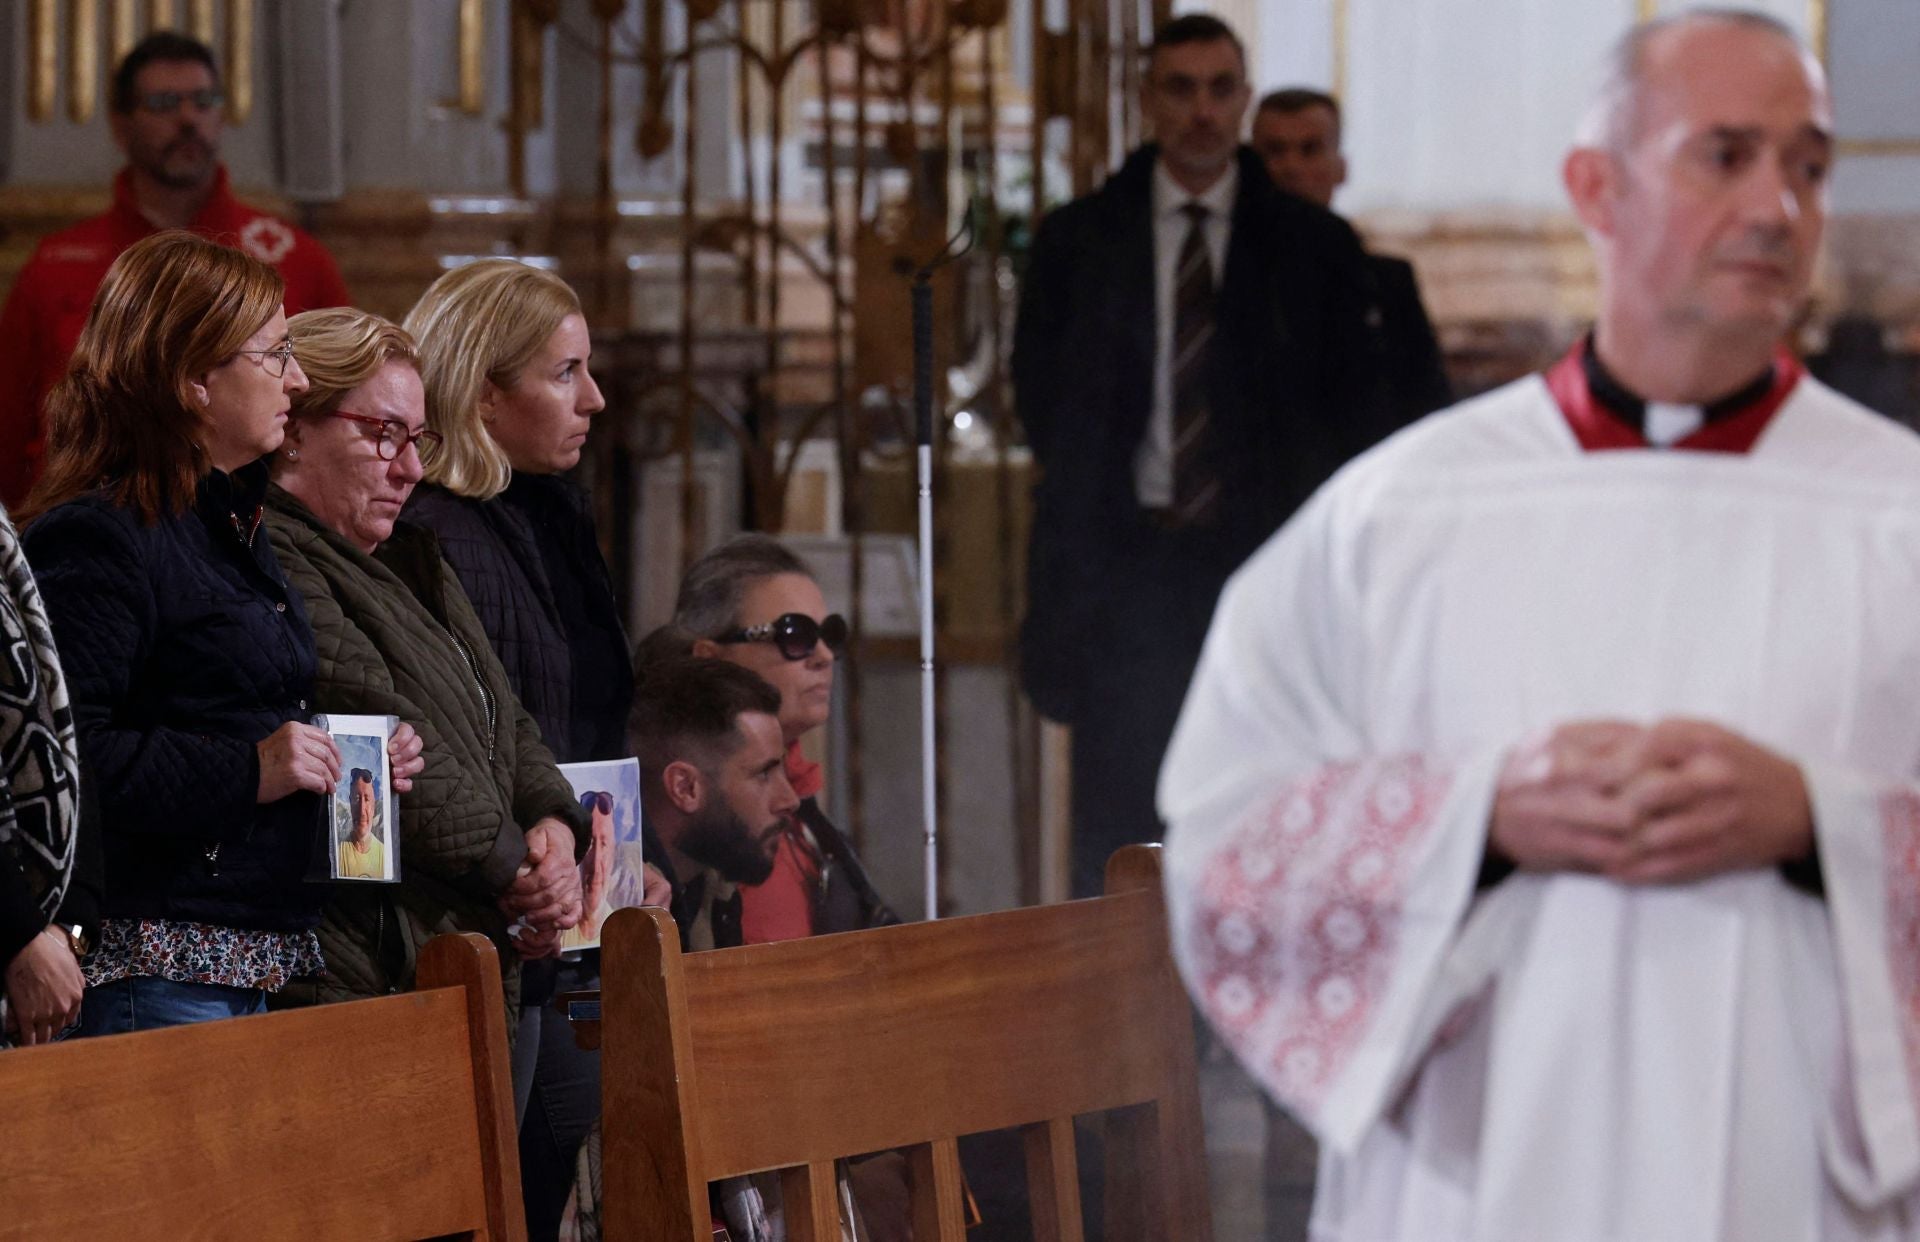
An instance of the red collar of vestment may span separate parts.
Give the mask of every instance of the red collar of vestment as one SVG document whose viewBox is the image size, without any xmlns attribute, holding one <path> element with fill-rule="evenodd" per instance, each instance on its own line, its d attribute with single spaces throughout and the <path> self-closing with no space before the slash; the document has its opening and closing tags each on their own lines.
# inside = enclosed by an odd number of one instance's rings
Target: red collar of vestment
<svg viewBox="0 0 1920 1242">
<path fill-rule="evenodd" d="M 1546 372 L 1544 380 L 1583 451 L 1642 449 L 1652 447 L 1639 429 L 1612 413 L 1594 396 L 1581 359 L 1586 343 L 1584 338 Z M 1721 414 L 1671 446 L 1675 449 L 1741 454 L 1749 453 L 1805 373 L 1802 363 L 1783 349 L 1775 354 L 1772 383 L 1759 397 L 1741 409 Z"/>
</svg>

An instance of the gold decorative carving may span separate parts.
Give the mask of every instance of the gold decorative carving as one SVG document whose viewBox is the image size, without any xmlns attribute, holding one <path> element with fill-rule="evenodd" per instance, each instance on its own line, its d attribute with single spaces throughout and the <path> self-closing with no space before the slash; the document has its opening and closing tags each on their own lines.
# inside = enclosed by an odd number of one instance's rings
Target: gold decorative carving
<svg viewBox="0 0 1920 1242">
<path fill-rule="evenodd" d="M 457 107 L 469 116 L 480 116 L 484 108 L 484 0 L 459 0 L 457 34 L 458 76 Z"/>
<path fill-rule="evenodd" d="M 1808 0 L 1807 31 L 1807 42 L 1823 66 L 1829 63 L 1828 0 Z"/>
<path fill-rule="evenodd" d="M 54 113 L 57 89 L 58 49 L 58 24 L 55 0 L 31 0 L 29 11 L 29 55 L 28 114 L 31 120 L 42 121 L 50 119 Z"/>
<path fill-rule="evenodd" d="M 148 30 L 178 29 L 178 12 L 176 0 L 148 0 Z"/>
<path fill-rule="evenodd" d="M 71 121 L 84 124 L 94 115 L 99 74 L 98 55 L 99 43 L 98 0 L 68 0 L 68 45 L 67 112 Z"/>
<path fill-rule="evenodd" d="M 211 47 L 214 41 L 215 31 L 215 9 L 214 0 L 188 0 L 188 29 L 192 36 Z"/>
<path fill-rule="evenodd" d="M 254 102 L 255 72 L 255 0 L 227 0 L 226 55 L 228 86 L 227 118 L 235 125 L 244 124 L 250 117 Z"/>
<path fill-rule="evenodd" d="M 109 36 L 113 65 L 117 66 L 138 40 L 139 30 L 137 11 L 137 0 L 110 0 Z"/>
</svg>

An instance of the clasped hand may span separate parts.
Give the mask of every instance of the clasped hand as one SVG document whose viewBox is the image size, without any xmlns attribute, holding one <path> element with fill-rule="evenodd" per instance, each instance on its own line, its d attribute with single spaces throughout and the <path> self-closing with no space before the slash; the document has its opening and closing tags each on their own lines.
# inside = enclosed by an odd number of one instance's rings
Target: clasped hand
<svg viewBox="0 0 1920 1242">
<path fill-rule="evenodd" d="M 1804 776 L 1795 762 L 1716 724 L 1677 717 L 1646 726 L 1606 720 L 1572 722 L 1510 752 L 1499 782 L 1488 835 L 1493 848 L 1525 871 L 1586 871 L 1631 884 L 1687 882 L 1734 870 L 1765 868 L 1809 854 L 1813 844 L 1812 812 Z"/>
<path fill-rule="evenodd" d="M 582 916 L 583 896 L 574 851 L 575 841 L 572 831 L 560 819 L 547 817 L 526 832 L 528 852 L 512 883 L 497 901 L 502 912 L 515 919 L 514 942 L 521 957 L 531 959 L 558 955 L 561 934 L 577 925 Z"/>
</svg>

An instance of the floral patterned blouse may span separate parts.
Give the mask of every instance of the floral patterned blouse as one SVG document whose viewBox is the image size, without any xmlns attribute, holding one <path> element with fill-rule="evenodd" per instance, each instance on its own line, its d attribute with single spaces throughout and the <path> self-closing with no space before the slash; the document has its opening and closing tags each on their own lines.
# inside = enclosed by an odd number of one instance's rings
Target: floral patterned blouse
<svg viewBox="0 0 1920 1242">
<path fill-rule="evenodd" d="M 182 921 L 107 919 L 102 922 L 99 943 L 81 964 L 86 983 L 91 987 L 129 977 L 153 977 L 170 981 L 278 991 L 295 978 L 320 975 L 325 964 L 315 931 L 283 932 L 241 929 Z"/>
</svg>

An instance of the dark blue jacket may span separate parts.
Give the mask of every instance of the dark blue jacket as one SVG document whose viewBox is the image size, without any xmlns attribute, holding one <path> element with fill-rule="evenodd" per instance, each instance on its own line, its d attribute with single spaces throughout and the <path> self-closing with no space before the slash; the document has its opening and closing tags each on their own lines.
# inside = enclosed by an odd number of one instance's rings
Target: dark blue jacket
<svg viewBox="0 0 1920 1242">
<path fill-rule="evenodd" d="M 539 726 L 543 740 L 560 763 L 616 759 L 631 753 L 626 743 L 626 723 L 633 692 L 630 651 L 607 566 L 601 554 L 586 492 L 565 478 L 515 473 L 504 493 L 487 502 L 462 497 L 430 484 L 417 488 L 403 516 L 434 531 L 505 668 L 514 691 Z"/>
<path fill-rule="evenodd" d="M 306 609 L 285 581 L 257 516 L 266 481 L 264 464 L 258 462 L 230 476 L 216 471 L 202 481 L 194 510 L 148 524 L 98 492 L 61 505 L 31 523 L 23 538 L 54 628 L 75 709 L 84 778 L 98 791 L 105 860 L 104 918 L 158 918 L 251 929 L 300 930 L 316 925 L 324 887 L 304 882 L 320 823 L 320 800 L 308 793 L 260 806 L 257 744 L 288 720 L 308 720 L 316 656 Z"/>
</svg>

